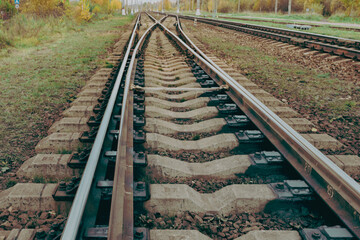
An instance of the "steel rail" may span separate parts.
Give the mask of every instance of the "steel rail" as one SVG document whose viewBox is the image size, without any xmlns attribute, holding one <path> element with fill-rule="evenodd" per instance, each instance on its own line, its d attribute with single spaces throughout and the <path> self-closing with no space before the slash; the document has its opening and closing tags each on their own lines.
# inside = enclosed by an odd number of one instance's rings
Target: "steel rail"
<svg viewBox="0 0 360 240">
<path fill-rule="evenodd" d="M 123 97 L 120 123 L 118 139 L 119 139 L 117 159 L 116 160 L 114 180 L 112 197 L 110 218 L 108 235 L 108 239 L 133 239 L 133 224 L 129 223 L 129 221 L 133 222 L 133 218 L 132 209 L 133 211 L 132 198 L 133 186 L 132 182 L 133 178 L 132 171 L 132 149 L 126 149 L 126 145 L 129 140 L 129 136 L 132 136 L 132 132 L 127 131 L 129 127 L 127 124 L 133 122 L 129 120 L 129 112 L 131 101 L 130 89 L 136 57 L 139 50 L 142 46 L 146 38 L 158 23 L 157 21 L 152 25 L 150 26 L 142 36 L 134 49 L 130 62 L 126 76 Z M 131 174 L 126 174 L 126 170 L 130 170 Z M 126 211 L 131 211 L 127 213 Z"/>
<path fill-rule="evenodd" d="M 205 71 L 217 81 L 229 84 L 231 97 L 268 138 L 273 144 L 297 170 L 317 193 L 330 207 L 353 233 L 356 237 L 360 239 L 360 226 L 359 222 L 360 210 L 360 185 L 356 182 L 335 164 L 280 118 L 254 96 L 227 74 L 222 71 L 214 62 L 208 61 L 184 42 L 177 36 L 160 23 L 160 27 L 185 50 L 194 55 L 195 61 L 202 66 Z"/>
<path fill-rule="evenodd" d="M 81 221 L 89 194 L 93 179 L 101 152 L 103 143 L 104 141 L 115 103 L 120 86 L 122 77 L 123 76 L 127 60 L 129 56 L 131 48 L 133 44 L 138 26 L 139 28 L 140 15 L 139 15 L 134 26 L 130 40 L 117 77 L 102 120 L 91 151 L 85 168 L 69 214 L 61 239 L 66 240 L 71 240 L 76 239 Z"/>
</svg>

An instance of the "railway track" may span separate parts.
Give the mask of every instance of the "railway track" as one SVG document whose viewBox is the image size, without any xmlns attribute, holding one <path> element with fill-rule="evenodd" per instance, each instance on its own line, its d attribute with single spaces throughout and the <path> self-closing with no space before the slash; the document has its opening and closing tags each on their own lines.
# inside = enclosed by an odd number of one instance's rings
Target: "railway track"
<svg viewBox="0 0 360 240">
<path fill-rule="evenodd" d="M 183 19 L 195 20 L 199 22 L 221 27 L 231 29 L 249 34 L 282 42 L 318 51 L 356 60 L 360 60 L 360 41 L 351 39 L 347 39 L 330 36 L 285 29 L 264 26 L 224 20 L 206 18 L 180 15 L 178 16 Z M 169 16 L 175 16 L 177 15 L 171 14 Z"/>
<path fill-rule="evenodd" d="M 325 235 L 338 236 L 348 239 L 359 238 L 359 206 L 360 192 L 359 185 L 333 162 L 342 162 L 342 168 L 349 172 L 356 164 L 348 164 L 345 156 L 325 156 L 312 145 L 322 149 L 336 149 L 341 145 L 329 136 L 309 134 L 312 125 L 290 109 L 251 82 L 216 59 L 205 55 L 185 34 L 177 17 L 164 17 L 158 21 L 150 15 L 142 13 L 138 18 L 121 55 L 123 60 L 111 75 L 113 80 L 105 83 L 90 82 L 104 94 L 97 100 L 88 97 L 76 99 L 84 105 L 68 109 L 65 114 L 73 113 L 91 116 L 86 122 L 66 119 L 54 126 L 51 131 L 55 134 L 71 133 L 70 138 L 79 138 L 85 148 L 77 149 L 79 153 L 58 157 L 68 159 L 67 171 L 83 172 L 81 180 L 76 178 L 67 183 L 63 182 L 54 187 L 53 197 L 58 203 L 44 204 L 44 199 L 39 202 L 43 209 L 56 206 L 58 211 L 66 211 L 72 200 L 72 206 L 63 232 L 53 232 L 47 236 L 36 234 L 37 239 L 147 239 L 298 239 L 305 236 L 321 239 Z M 58 143 L 57 150 L 62 150 L 53 134 L 38 144 L 37 151 L 42 152 Z M 87 103 L 101 102 L 89 111 Z M 68 125 L 77 126 L 78 133 Z M 71 147 L 74 140 L 66 140 Z M 87 90 L 84 96 L 95 90 Z M 47 169 L 59 169 L 52 166 Z"/>
<path fill-rule="evenodd" d="M 219 18 L 236 20 L 240 20 L 258 22 L 268 22 L 280 24 L 296 24 L 302 26 L 307 26 L 320 27 L 324 26 L 328 27 L 342 30 L 355 31 L 360 31 L 360 29 L 359 28 L 348 26 L 350 27 L 340 26 L 335 26 L 330 24 L 332 23 L 323 24 L 311 23 L 311 20 L 310 23 L 306 21 L 302 22 L 303 21 L 284 21 L 272 19 L 264 19 L 266 18 L 261 19 L 246 17 L 233 17 L 220 15 Z"/>
<path fill-rule="evenodd" d="M 88 203 L 90 210 L 85 210 L 84 215 L 78 211 L 76 196 L 62 238 L 66 239 L 99 237 L 112 239 L 137 237 L 141 239 L 163 239 L 187 237 L 191 239 L 234 239 L 246 233 L 258 235 L 265 239 L 269 236 L 286 239 L 300 239 L 300 235 L 343 233 L 345 238 L 351 239 L 358 234 L 358 223 L 353 217 L 358 208 L 359 185 L 307 141 L 308 135 L 301 135 L 295 131 L 231 77 L 212 60 L 203 54 L 182 31 L 178 19 L 165 17 L 159 21 L 148 15 L 155 22 L 144 33 L 133 48 L 131 58 L 126 60 L 127 69 L 122 78 L 121 115 L 116 117 L 119 130 L 107 130 L 111 134 L 115 135 L 117 148 L 101 151 L 109 163 L 111 158 L 113 172 L 91 181 L 96 188 L 101 192 L 97 210 L 91 210 L 95 206 Z M 252 92 L 270 105 L 274 111 L 284 115 L 292 115 L 278 102 L 272 101 L 267 94 L 254 88 Z M 309 132 L 309 125 L 293 118 L 288 123 L 302 132 Z M 290 212 L 292 224 L 284 221 L 284 216 Z M 148 230 L 147 227 L 164 228 L 168 227 L 173 230 Z M 202 231 L 178 231 L 174 229 L 196 229 Z M 77 195 L 84 196 L 80 184 Z M 251 89 L 251 84 L 242 79 L 244 85 Z M 314 206 L 323 210 L 321 214 L 316 212 Z M 312 220 L 305 217 L 314 213 Z M 349 230 L 334 225 L 346 226 Z M 324 207 L 323 200 L 329 205 Z M 302 229 L 299 233 L 293 229 Z"/>
</svg>

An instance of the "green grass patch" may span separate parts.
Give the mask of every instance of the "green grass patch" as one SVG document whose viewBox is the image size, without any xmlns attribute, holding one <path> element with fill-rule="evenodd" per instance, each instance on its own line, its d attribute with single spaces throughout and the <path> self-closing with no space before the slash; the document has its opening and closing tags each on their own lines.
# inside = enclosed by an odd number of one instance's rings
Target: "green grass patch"
<svg viewBox="0 0 360 240">
<path fill-rule="evenodd" d="M 33 154 L 35 144 L 46 135 L 46 131 L 53 121 L 54 117 L 60 114 L 66 105 L 69 99 L 73 99 L 76 94 L 89 78 L 98 66 L 103 66 L 104 62 L 103 56 L 107 53 L 107 49 L 113 45 L 115 40 L 121 36 L 121 26 L 130 23 L 133 17 L 114 16 L 104 20 L 97 21 L 65 31 L 61 35 L 54 33 L 57 37 L 52 36 L 53 41 L 44 43 L 40 41 L 40 45 L 23 47 L 19 49 L 8 51 L 3 50 L 0 60 L 0 88 L 2 89 L 0 105 L 0 134 L 1 144 L 0 149 L 1 165 L 11 162 L 20 162 L 27 160 L 28 156 Z"/>
</svg>

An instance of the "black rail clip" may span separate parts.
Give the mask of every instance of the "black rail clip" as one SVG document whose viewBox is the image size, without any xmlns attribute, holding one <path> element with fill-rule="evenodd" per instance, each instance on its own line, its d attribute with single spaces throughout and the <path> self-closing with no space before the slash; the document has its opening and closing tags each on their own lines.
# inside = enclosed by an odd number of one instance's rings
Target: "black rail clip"
<svg viewBox="0 0 360 240">
<path fill-rule="evenodd" d="M 217 108 L 221 115 L 222 114 L 234 114 L 238 112 L 239 110 L 236 104 L 232 103 L 224 103 L 226 104 L 221 104 L 217 106 Z"/>
<path fill-rule="evenodd" d="M 319 228 L 313 229 L 306 228 L 300 230 L 300 234 L 303 240 L 350 240 L 355 239 L 353 235 L 345 228 L 343 228 L 340 226 L 335 226 L 331 227 L 325 226 L 320 226 Z"/>
<path fill-rule="evenodd" d="M 253 164 L 260 165 L 261 165 L 280 164 L 284 162 L 284 160 L 282 156 L 279 152 L 275 151 L 264 151 L 260 152 L 257 152 L 253 154 L 250 154 L 250 158 Z"/>
<path fill-rule="evenodd" d="M 199 83 L 201 87 L 206 88 L 216 87 L 218 86 L 216 82 L 213 80 L 204 80 L 206 81 L 202 81 Z"/>
<path fill-rule="evenodd" d="M 145 95 L 142 93 L 135 93 L 134 96 L 134 102 L 137 103 L 144 103 L 145 99 Z"/>
<path fill-rule="evenodd" d="M 144 114 L 145 112 L 145 105 L 142 103 L 134 103 L 133 105 L 134 113 L 137 114 Z"/>
<path fill-rule="evenodd" d="M 144 80 L 136 79 L 134 81 L 134 85 L 142 87 L 145 87 L 145 83 Z"/>
<path fill-rule="evenodd" d="M 96 114 L 100 113 L 104 113 L 105 110 L 107 106 L 107 103 L 105 102 L 100 103 L 102 104 L 98 104 L 94 107 L 93 112 Z"/>
<path fill-rule="evenodd" d="M 146 167 L 147 165 L 147 157 L 145 153 L 143 152 L 135 152 L 133 155 L 133 163 L 135 167 Z"/>
<path fill-rule="evenodd" d="M 74 198 L 80 182 L 80 178 L 75 178 L 74 176 L 71 181 L 67 183 L 65 182 L 60 182 L 55 189 L 54 194 L 53 192 L 53 197 L 55 201 L 72 201 Z"/>
<path fill-rule="evenodd" d="M 142 130 L 134 130 L 133 133 L 133 139 L 134 143 L 145 143 L 146 139 L 146 133 Z"/>
<path fill-rule="evenodd" d="M 314 198 L 312 189 L 311 189 L 307 183 L 301 180 L 284 180 L 284 182 L 276 183 L 270 183 L 269 185 L 270 187 L 279 198 L 279 199 L 284 200 L 298 201 L 309 200 L 313 200 Z"/>
<path fill-rule="evenodd" d="M 98 131 L 99 127 L 92 127 L 90 131 L 86 131 L 82 133 L 81 137 L 79 139 L 80 142 L 85 143 L 90 143 L 94 142 L 95 139 Z"/>
<path fill-rule="evenodd" d="M 144 127 L 146 123 L 145 117 L 142 115 L 134 115 L 133 118 L 133 124 L 135 128 Z"/>
<path fill-rule="evenodd" d="M 134 240 L 149 240 L 150 238 L 149 229 L 141 227 L 136 227 L 138 228 L 134 228 Z"/>
<path fill-rule="evenodd" d="M 250 160 L 252 165 L 246 170 L 246 174 L 252 176 L 267 176 L 281 174 L 281 173 L 284 169 L 283 165 L 284 159 L 280 153 L 276 151 L 263 151 L 261 152 L 257 152 L 254 154 L 250 154 Z"/>
<path fill-rule="evenodd" d="M 91 127 L 96 127 L 100 125 L 101 123 L 102 117 L 103 119 L 103 115 L 104 114 L 100 113 L 95 116 L 90 116 L 89 120 L 87 121 L 87 125 Z"/>
<path fill-rule="evenodd" d="M 201 74 L 203 75 L 198 75 L 196 78 L 196 82 L 202 82 L 207 80 L 211 80 L 210 76 L 206 74 Z"/>
<path fill-rule="evenodd" d="M 227 103 L 231 101 L 230 97 L 226 94 L 218 94 L 216 95 L 210 96 L 210 101 L 208 102 L 208 106 L 216 106 L 222 103 Z"/>
<path fill-rule="evenodd" d="M 150 199 L 150 193 L 149 186 L 147 183 L 143 182 L 134 182 L 133 196 L 133 200 L 137 202 L 141 202 L 146 201 Z"/>
<path fill-rule="evenodd" d="M 264 142 L 265 138 L 265 136 L 258 130 L 241 130 L 235 133 L 235 134 L 238 139 L 240 143 L 252 143 L 250 144 L 256 143 L 260 143 Z"/>
<path fill-rule="evenodd" d="M 79 153 L 79 152 L 74 152 L 69 160 L 67 164 L 70 168 L 84 168 L 86 164 L 91 151 L 91 148 L 86 148 Z"/>
<path fill-rule="evenodd" d="M 234 127 L 239 128 L 248 126 L 250 123 L 250 122 L 249 118 L 245 115 L 231 115 L 226 117 L 225 118 L 226 122 L 229 127 Z"/>
</svg>

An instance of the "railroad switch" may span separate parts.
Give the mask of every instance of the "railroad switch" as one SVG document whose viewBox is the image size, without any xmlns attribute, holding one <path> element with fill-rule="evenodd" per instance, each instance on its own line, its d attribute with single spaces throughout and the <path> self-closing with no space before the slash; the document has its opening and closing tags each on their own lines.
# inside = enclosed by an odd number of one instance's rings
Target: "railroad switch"
<svg viewBox="0 0 360 240">
<path fill-rule="evenodd" d="M 137 240 L 146 240 L 150 239 L 150 235 L 149 230 L 148 228 L 138 227 L 136 228 L 134 228 L 134 239 Z"/>
<path fill-rule="evenodd" d="M 74 198 L 79 185 L 80 181 L 81 178 L 77 178 L 73 177 L 71 181 L 67 183 L 63 181 L 57 184 L 57 185 L 54 191 L 53 195 L 52 195 L 55 201 L 72 201 Z"/>
<path fill-rule="evenodd" d="M 231 115 L 227 117 L 225 117 L 226 122 L 229 127 L 238 128 L 245 127 L 249 125 L 251 123 L 249 119 L 246 115 Z"/>
<path fill-rule="evenodd" d="M 208 102 L 208 106 L 216 106 L 222 103 L 229 103 L 231 101 L 230 97 L 226 94 L 218 94 L 216 95 L 210 96 L 210 101 Z"/>
<path fill-rule="evenodd" d="M 134 103 L 133 105 L 134 113 L 137 114 L 144 114 L 145 112 L 145 105 L 142 103 Z"/>
<path fill-rule="evenodd" d="M 80 142 L 85 143 L 93 143 L 96 137 L 99 127 L 92 127 L 90 131 L 86 131 L 82 133 L 81 137 L 79 139 Z"/>
<path fill-rule="evenodd" d="M 284 180 L 284 182 L 276 183 L 270 183 L 269 185 L 270 187 L 279 198 L 279 199 L 284 200 L 298 201 L 309 200 L 313 200 L 314 198 L 312 189 L 309 186 L 305 181 L 299 180 Z"/>
<path fill-rule="evenodd" d="M 86 229 L 85 233 L 84 234 L 85 239 L 91 238 L 100 239 L 107 239 L 108 233 L 108 227 L 106 226 L 97 226 L 99 227 L 90 228 Z"/>
<path fill-rule="evenodd" d="M 147 157 L 145 153 L 143 152 L 134 152 L 133 157 L 133 161 L 134 167 L 146 167 L 148 163 L 147 161 Z"/>
<path fill-rule="evenodd" d="M 265 138 L 265 136 L 258 130 L 241 130 L 235 133 L 235 134 L 240 143 L 260 143 L 264 142 Z"/>
<path fill-rule="evenodd" d="M 134 96 L 134 102 L 137 103 L 144 103 L 145 99 L 145 95 L 140 93 L 135 93 Z"/>
<path fill-rule="evenodd" d="M 133 133 L 133 139 L 134 143 L 145 143 L 146 141 L 146 133 L 142 130 L 134 130 Z"/>
<path fill-rule="evenodd" d="M 144 116 L 142 115 L 134 115 L 133 118 L 133 124 L 135 128 L 144 127 L 146 123 L 146 120 Z"/>
<path fill-rule="evenodd" d="M 74 168 L 76 169 L 80 168 L 84 168 L 86 164 L 91 151 L 91 148 L 86 148 L 79 153 L 77 152 L 73 153 L 67 164 L 70 168 Z"/>
<path fill-rule="evenodd" d="M 232 103 L 224 103 L 226 104 L 221 104 L 217 106 L 216 106 L 218 110 L 220 113 L 221 114 L 233 114 L 238 112 L 239 110 L 239 109 L 236 104 Z"/>
<path fill-rule="evenodd" d="M 325 226 L 320 226 L 319 228 L 313 229 L 306 228 L 300 230 L 300 234 L 303 240 L 350 240 L 355 239 L 353 235 L 345 228 L 343 228 L 340 226 L 335 226 L 331 227 Z"/>
<path fill-rule="evenodd" d="M 134 202 L 141 202 L 146 201 L 150 199 L 150 193 L 149 186 L 147 183 L 143 182 L 134 182 L 133 197 Z"/>
</svg>

